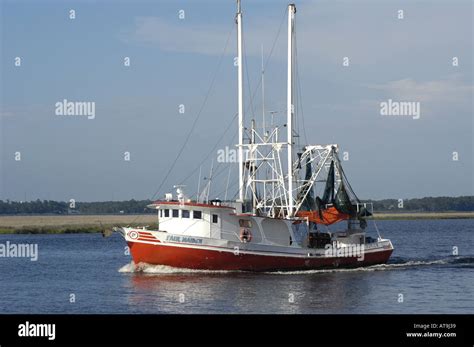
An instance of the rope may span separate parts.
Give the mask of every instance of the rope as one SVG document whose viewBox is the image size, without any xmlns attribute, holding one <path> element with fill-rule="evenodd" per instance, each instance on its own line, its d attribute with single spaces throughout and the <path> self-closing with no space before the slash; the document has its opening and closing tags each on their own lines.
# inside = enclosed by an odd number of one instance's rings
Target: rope
<svg viewBox="0 0 474 347">
<path fill-rule="evenodd" d="M 235 26 L 233 26 L 228 35 L 223 52 L 220 57 L 217 68 L 213 76 L 210 86 L 207 91 L 205 98 L 191 127 L 177 155 L 168 170 L 164 178 L 150 200 L 154 200 L 167 180 L 188 143 L 191 136 L 200 117 L 210 95 L 216 79 L 225 54 L 226 53 L 229 41 Z M 266 69 L 273 52 L 281 31 L 287 10 L 285 9 L 277 34 L 274 40 L 269 54 L 264 66 Z M 208 159 L 227 132 L 233 122 L 230 122 L 228 126 L 218 141 L 205 158 L 201 164 Z M 253 115 L 253 100 L 257 91 L 261 84 L 260 80 L 253 93 L 250 93 L 251 109 Z M 180 182 L 183 183 L 193 175 L 197 169 L 196 169 Z M 141 216 L 137 216 L 132 222 L 133 225 Z M 247 78 L 250 85 L 250 80 L 248 77 L 248 70 L 247 73 Z M 236 118 L 237 114 L 233 117 L 232 121 Z M 245 55 L 243 59 L 247 59 Z M 248 109 L 247 105 L 246 112 Z"/>
<path fill-rule="evenodd" d="M 169 168 L 164 178 L 158 188 L 153 195 L 150 200 L 153 200 L 157 195 L 168 178 L 182 154 L 192 134 L 205 106 L 210 95 L 217 77 L 221 65 L 224 57 L 226 53 L 229 41 L 232 33 L 234 29 L 234 24 L 228 34 L 224 49 L 219 59 L 218 64 L 203 102 L 193 123 L 178 153 L 173 162 Z M 137 221 L 140 216 L 137 216 L 132 222 L 133 224 Z"/>
<path fill-rule="evenodd" d="M 180 184 L 181 184 L 188 180 L 201 166 L 204 162 L 208 160 L 210 156 L 215 150 L 219 144 L 225 136 L 227 132 L 230 128 L 231 126 L 234 122 L 238 114 L 239 113 L 236 113 L 227 127 L 212 149 L 210 150 L 206 156 L 195 169 L 188 174 L 185 178 L 181 180 Z M 235 138 L 236 134 L 232 137 Z"/>
<path fill-rule="evenodd" d="M 209 158 L 214 152 L 216 148 L 222 140 L 230 127 L 233 123 L 238 114 L 236 113 L 229 124 L 226 129 L 213 147 L 208 153 L 205 157 L 196 168 L 187 175 L 180 183 L 181 184 L 188 180 L 199 168 L 203 163 L 209 159 Z M 269 53 L 264 65 L 264 70 L 266 70 L 273 53 L 275 47 L 281 32 L 285 18 L 287 13 L 287 9 L 285 9 L 276 35 Z M 254 115 L 253 105 L 253 101 L 258 90 L 261 84 L 261 79 L 256 86 L 253 93 L 248 93 L 250 94 L 251 106 L 252 107 L 248 106 L 244 109 L 246 114 L 250 107 L 253 115 Z M 250 80 L 248 76 L 248 68 L 247 70 L 247 79 L 250 85 Z M 238 194 L 234 194 L 234 199 Z M 245 61 L 246 63 L 246 56 L 244 56 Z M 232 137 L 235 138 L 236 134 Z M 234 186 L 235 184 L 231 185 Z M 196 193 L 199 194 L 199 192 Z"/>
<path fill-rule="evenodd" d="M 382 238 L 380 234 L 379 230 L 376 223 L 374 219 L 373 218 L 373 222 L 376 230 L 377 232 L 379 242 Z"/>
<path fill-rule="evenodd" d="M 302 97 L 301 86 L 299 75 L 298 55 L 297 48 L 297 39 L 295 34 L 295 64 L 297 87 L 297 94 L 299 105 L 298 110 L 301 110 L 301 117 L 303 129 L 303 133 L 305 141 L 305 143 L 309 143 L 307 138 L 305 122 L 304 116 L 303 105 Z M 295 21 L 295 31 L 296 29 L 296 19 Z M 299 129 L 298 127 L 298 131 L 299 133 Z"/>
</svg>

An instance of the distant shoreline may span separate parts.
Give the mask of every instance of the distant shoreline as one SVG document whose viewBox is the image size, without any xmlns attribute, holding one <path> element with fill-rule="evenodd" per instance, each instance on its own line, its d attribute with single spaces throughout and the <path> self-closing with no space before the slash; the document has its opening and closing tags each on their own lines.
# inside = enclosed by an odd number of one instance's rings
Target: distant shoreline
<svg viewBox="0 0 474 347">
<path fill-rule="evenodd" d="M 0 234 L 57 234 L 80 233 L 98 233 L 116 226 L 143 226 L 156 227 L 158 217 L 154 214 L 128 215 L 121 214 L 119 215 L 26 215 L 16 216 L 6 215 L 0 216 Z M 415 220 L 438 219 L 474 219 L 474 212 L 409 212 L 405 213 L 376 213 L 373 217 L 377 220 Z"/>
<path fill-rule="evenodd" d="M 474 218 L 474 211 L 470 212 L 465 212 L 452 211 L 448 212 L 417 212 L 395 213 L 386 213 L 388 212 L 380 213 L 374 213 L 374 218 L 377 220 L 412 220 L 435 219 L 470 219 Z"/>
<path fill-rule="evenodd" d="M 80 233 L 99 233 L 107 229 L 110 229 L 115 226 L 126 226 L 130 225 L 137 226 L 145 226 L 156 227 L 158 217 L 154 214 L 130 215 L 121 214 L 119 215 L 28 215 L 14 216 L 8 215 L 0 216 L 0 234 L 57 234 Z"/>
</svg>

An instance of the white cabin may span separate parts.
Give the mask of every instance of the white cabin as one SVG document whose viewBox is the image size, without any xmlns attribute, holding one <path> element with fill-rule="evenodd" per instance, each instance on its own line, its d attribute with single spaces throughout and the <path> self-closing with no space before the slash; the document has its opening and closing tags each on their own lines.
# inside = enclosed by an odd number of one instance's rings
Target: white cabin
<svg viewBox="0 0 474 347">
<path fill-rule="evenodd" d="M 251 238 L 250 242 L 254 244 L 267 244 L 283 246 L 289 246 L 296 245 L 294 241 L 295 237 L 292 230 L 292 224 L 289 220 L 261 217 L 250 214 L 237 213 L 234 207 L 214 203 L 206 204 L 191 202 L 167 201 L 158 201 L 148 206 L 158 210 L 158 230 L 172 234 L 219 239 L 238 242 L 242 242 L 242 230 L 250 231 Z"/>
</svg>

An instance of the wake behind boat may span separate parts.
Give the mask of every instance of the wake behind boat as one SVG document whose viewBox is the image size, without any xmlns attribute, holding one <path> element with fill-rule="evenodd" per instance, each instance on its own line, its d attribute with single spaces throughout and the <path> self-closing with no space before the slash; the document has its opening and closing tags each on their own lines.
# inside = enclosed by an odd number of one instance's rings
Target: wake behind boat
<svg viewBox="0 0 474 347">
<path fill-rule="evenodd" d="M 238 58 L 238 199 L 234 201 L 209 200 L 209 184 L 195 200 L 188 197 L 183 186 L 176 186 L 176 196 L 169 192 L 164 199 L 148 206 L 157 210 L 158 230 L 128 227 L 113 228 L 124 236 L 135 264 L 143 263 L 193 269 L 259 271 L 289 271 L 311 269 L 366 266 L 386 263 L 393 251 L 392 242 L 378 235 L 375 239 L 366 235 L 367 220 L 372 216 L 371 205 L 360 201 L 352 189 L 341 165 L 338 144 L 298 146 L 295 141 L 297 135 L 293 127 L 296 115 L 294 104 L 295 12 L 295 4 L 288 5 L 288 51 L 287 124 L 257 127 L 254 119 L 249 127 L 245 127 L 243 99 L 242 28 L 242 14 L 239 0 L 236 13 Z M 326 227 L 333 224 L 337 231 L 331 231 Z"/>
</svg>

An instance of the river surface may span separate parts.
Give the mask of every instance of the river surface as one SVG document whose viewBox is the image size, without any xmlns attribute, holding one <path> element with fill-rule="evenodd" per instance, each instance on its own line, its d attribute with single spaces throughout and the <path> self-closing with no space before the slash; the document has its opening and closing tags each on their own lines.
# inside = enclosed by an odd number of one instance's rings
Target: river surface
<svg viewBox="0 0 474 347">
<path fill-rule="evenodd" d="M 99 234 L 26 235 L 0 235 L 0 244 L 38 244 L 38 260 L 33 262 L 28 258 L 0 257 L 0 313 L 289 313 L 470 313 L 474 313 L 474 219 L 446 220 L 377 221 L 382 236 L 392 239 L 395 250 L 388 264 L 349 270 L 300 271 L 287 273 L 256 273 L 183 270 L 160 266 L 150 266 L 139 272 L 134 269 L 122 238 L 117 234 L 105 239 Z"/>
</svg>

